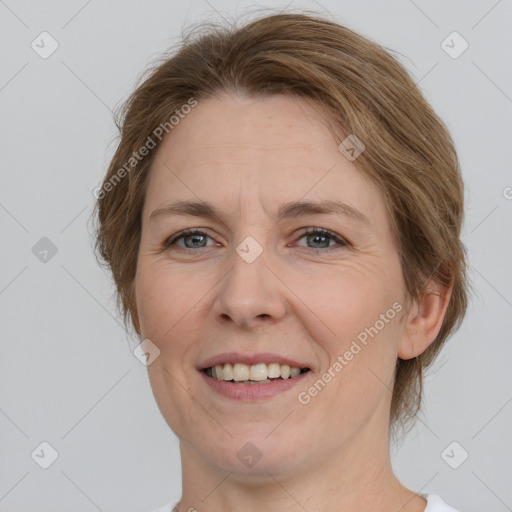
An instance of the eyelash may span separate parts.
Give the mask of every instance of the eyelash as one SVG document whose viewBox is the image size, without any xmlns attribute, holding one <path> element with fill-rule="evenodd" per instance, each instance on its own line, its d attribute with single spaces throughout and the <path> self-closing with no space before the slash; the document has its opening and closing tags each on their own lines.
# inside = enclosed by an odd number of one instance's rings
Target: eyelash
<svg viewBox="0 0 512 512">
<path fill-rule="evenodd" d="M 321 228 L 308 228 L 305 232 L 301 234 L 299 240 L 307 236 L 316 235 L 328 237 L 335 241 L 339 247 L 333 246 L 322 248 L 316 248 L 306 247 L 306 249 L 317 250 L 326 250 L 339 249 L 343 247 L 347 247 L 350 245 L 348 241 L 332 232 Z M 167 250 L 179 240 L 191 236 L 203 236 L 211 238 L 207 233 L 199 229 L 187 229 L 172 236 L 164 242 L 163 250 Z M 179 250 L 185 250 L 183 251 L 194 250 L 193 248 L 181 248 L 180 246 Z M 204 249 L 208 247 L 198 248 L 199 249 Z"/>
</svg>

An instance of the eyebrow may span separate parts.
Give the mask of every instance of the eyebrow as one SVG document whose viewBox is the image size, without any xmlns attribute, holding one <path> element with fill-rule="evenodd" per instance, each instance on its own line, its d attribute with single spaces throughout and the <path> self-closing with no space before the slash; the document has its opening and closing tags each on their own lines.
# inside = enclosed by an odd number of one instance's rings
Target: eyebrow
<svg viewBox="0 0 512 512">
<path fill-rule="evenodd" d="M 279 221 L 288 218 L 293 218 L 306 215 L 333 214 L 344 216 L 359 223 L 370 226 L 370 222 L 367 216 L 355 208 L 341 201 L 324 200 L 319 202 L 303 201 L 290 202 L 282 205 L 279 209 L 277 215 Z M 150 215 L 149 221 L 161 215 L 170 215 L 193 216 L 211 219 L 223 223 L 222 218 L 222 213 L 215 206 L 210 203 L 202 201 L 179 201 L 174 203 L 165 205 L 153 211 Z"/>
</svg>

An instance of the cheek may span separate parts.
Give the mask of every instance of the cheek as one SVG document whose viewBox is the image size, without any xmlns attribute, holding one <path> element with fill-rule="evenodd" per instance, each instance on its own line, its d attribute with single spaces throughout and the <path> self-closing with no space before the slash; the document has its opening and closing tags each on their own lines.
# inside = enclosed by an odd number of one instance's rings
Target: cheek
<svg viewBox="0 0 512 512">
<path fill-rule="evenodd" d="M 135 292 L 142 336 L 149 339 L 158 346 L 163 356 L 172 354 L 173 358 L 164 357 L 170 365 L 175 366 L 179 360 L 186 358 L 188 353 L 193 350 L 196 340 L 201 339 L 200 332 L 203 325 L 197 315 L 204 315 L 203 299 L 214 283 L 213 277 L 208 277 L 201 273 L 192 273 L 157 262 L 151 263 L 147 261 L 140 264 L 137 271 Z"/>
<path fill-rule="evenodd" d="M 311 329 L 315 330 L 317 336 L 313 336 L 314 339 L 322 340 L 328 345 L 330 353 L 337 353 L 341 350 L 345 350 L 346 343 L 353 339 L 366 328 L 371 326 L 379 319 L 379 315 L 389 309 L 396 299 L 394 289 L 389 289 L 387 281 L 383 278 L 384 274 L 376 265 L 357 265 L 348 264 L 333 266 L 323 274 L 318 274 L 314 276 L 290 276 L 290 280 L 293 284 L 293 291 L 300 300 L 309 311 L 308 315 L 311 319 Z"/>
<path fill-rule="evenodd" d="M 182 277 L 179 271 L 167 269 L 165 265 L 155 263 L 143 262 L 138 265 L 136 280 L 136 297 L 139 314 L 144 321 L 146 328 L 153 330 L 171 322 L 185 314 L 185 310 L 190 310 L 194 297 L 199 292 L 193 293 L 194 283 Z"/>
<path fill-rule="evenodd" d="M 329 279 L 316 280 L 312 283 L 303 282 L 295 291 L 316 315 L 308 315 L 312 320 L 307 328 L 315 342 L 322 348 L 327 360 L 319 377 L 323 382 L 329 381 L 326 385 L 326 403 L 332 405 L 334 411 L 357 411 L 353 420 L 374 410 L 379 402 L 389 397 L 393 384 L 393 376 L 397 355 L 397 341 L 400 335 L 400 289 L 390 283 L 386 275 L 375 269 L 347 267 L 333 271 Z"/>
<path fill-rule="evenodd" d="M 382 282 L 353 290 L 325 311 L 330 314 L 327 320 L 336 334 L 330 337 L 325 349 L 328 353 L 331 366 L 341 359 L 343 378 L 350 389 L 358 388 L 357 394 L 372 394 L 374 387 L 383 388 L 388 385 L 392 387 L 392 376 L 396 362 L 398 341 L 400 333 L 399 315 L 396 310 L 402 306 L 396 299 L 399 294 L 382 286 Z"/>
<path fill-rule="evenodd" d="M 311 405 L 315 410 L 313 416 L 318 417 L 318 422 L 327 425 L 331 435 L 337 436 L 341 430 L 348 433 L 357 431 L 370 422 L 376 416 L 386 423 L 393 389 L 393 377 L 396 360 L 393 338 L 393 329 L 388 325 L 374 337 L 369 337 L 366 346 L 354 337 L 339 338 L 336 344 L 332 344 L 327 348 L 330 359 L 330 365 L 317 379 L 313 385 L 322 390 L 316 396 L 311 398 Z M 309 388 L 306 393 L 315 393 L 314 389 Z"/>
</svg>

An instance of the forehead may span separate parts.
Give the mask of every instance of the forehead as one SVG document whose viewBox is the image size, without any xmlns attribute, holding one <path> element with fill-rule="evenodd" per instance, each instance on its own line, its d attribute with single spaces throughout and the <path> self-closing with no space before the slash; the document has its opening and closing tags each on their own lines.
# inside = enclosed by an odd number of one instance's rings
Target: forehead
<svg viewBox="0 0 512 512">
<path fill-rule="evenodd" d="M 166 136 L 158 151 L 153 167 L 166 166 L 179 170 L 185 167 L 189 172 L 198 167 L 214 165 L 235 168 L 240 171 L 248 168 L 253 171 L 257 168 L 260 174 L 270 170 L 292 168 L 310 169 L 318 173 L 323 166 L 327 168 L 334 166 L 346 169 L 354 167 L 339 151 L 327 124 L 326 115 L 321 106 L 309 99 L 285 95 L 275 95 L 260 97 L 244 96 L 222 93 L 219 97 L 200 99 L 197 106 Z"/>
<path fill-rule="evenodd" d="M 242 162 L 247 166 L 251 162 L 271 162 L 276 158 L 280 158 L 275 164 L 286 165 L 287 160 L 301 166 L 319 158 L 317 153 L 328 151 L 325 158 L 339 157 L 334 139 L 328 129 L 324 113 L 321 106 L 308 99 L 284 95 L 274 95 L 255 98 L 250 96 L 230 95 L 225 93 L 216 98 L 201 99 L 196 106 L 165 139 L 160 152 L 172 151 L 174 162 L 186 161 L 188 165 L 200 164 L 206 158 L 213 158 L 235 165 Z"/>
<path fill-rule="evenodd" d="M 303 199 L 344 201 L 363 211 L 369 217 L 384 214 L 382 199 L 374 184 L 341 153 L 331 132 L 322 107 L 311 100 L 284 95 L 276 95 L 257 98 L 224 94 L 217 98 L 200 99 L 198 104 L 173 130 L 163 141 L 152 167 L 147 199 L 154 206 L 169 200 L 196 199 L 208 200 L 233 211 L 232 206 L 243 196 L 248 204 L 257 199 L 276 211 L 281 203 Z"/>
<path fill-rule="evenodd" d="M 203 138 L 211 142 L 228 146 L 244 145 L 248 147 L 263 146 L 267 148 L 281 148 L 285 141 L 295 145 L 310 147 L 328 135 L 325 120 L 326 113 L 320 105 L 307 98 L 280 94 L 256 97 L 223 92 L 216 97 L 200 99 L 198 104 L 172 134 L 177 139 L 185 138 L 190 140 L 192 134 L 197 138 Z M 190 122 L 183 122 L 188 119 L 194 121 L 193 134 L 188 130 Z M 320 125 L 324 125 L 324 129 L 320 131 Z"/>
</svg>

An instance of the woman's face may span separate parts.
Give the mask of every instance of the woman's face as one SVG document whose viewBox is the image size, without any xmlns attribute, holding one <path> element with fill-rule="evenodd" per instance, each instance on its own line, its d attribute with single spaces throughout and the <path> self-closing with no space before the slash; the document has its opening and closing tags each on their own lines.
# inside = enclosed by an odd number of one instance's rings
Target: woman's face
<svg viewBox="0 0 512 512">
<path fill-rule="evenodd" d="M 161 352 L 148 368 L 152 388 L 161 413 L 180 440 L 184 458 L 237 474 L 290 474 L 305 467 L 313 469 L 339 457 L 359 457 L 366 451 L 387 445 L 390 400 L 398 348 L 405 335 L 403 322 L 405 290 L 397 251 L 381 193 L 339 149 L 321 116 L 320 107 L 311 101 L 278 95 L 262 98 L 223 95 L 221 99 L 204 99 L 176 126 L 160 148 L 151 170 L 144 207 L 136 280 L 136 300 L 142 339 L 149 339 Z M 222 362 L 242 361 L 271 363 L 289 359 L 309 371 L 286 381 L 281 379 L 256 385 L 221 382 L 200 371 L 218 354 Z M 179 212 L 168 207 L 179 201 L 210 204 L 219 217 L 212 217 L 205 206 L 182 207 Z M 170 238 L 190 228 L 205 232 L 174 239 Z M 349 206 L 328 211 L 323 202 L 339 202 Z M 255 379 L 264 373 L 263 365 L 251 370 Z M 317 204 L 319 208 L 293 206 L 297 202 Z M 244 379 L 245 366 L 237 366 L 237 375 Z M 286 367 L 273 365 L 271 370 L 286 373 Z M 306 233 L 316 228 L 330 233 Z"/>
</svg>

